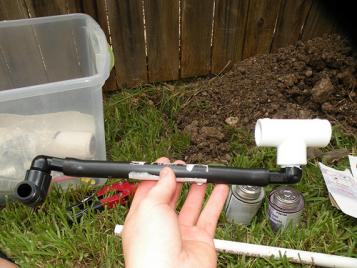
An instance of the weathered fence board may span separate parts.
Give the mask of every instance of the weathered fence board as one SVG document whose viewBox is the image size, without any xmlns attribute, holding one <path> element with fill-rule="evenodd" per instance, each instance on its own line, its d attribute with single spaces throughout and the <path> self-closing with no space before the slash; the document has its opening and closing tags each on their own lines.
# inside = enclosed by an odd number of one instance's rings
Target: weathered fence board
<svg viewBox="0 0 357 268">
<path fill-rule="evenodd" d="M 287 46 L 293 44 L 298 41 L 307 16 L 312 4 L 312 0 L 283 0 L 282 4 L 282 8 L 278 20 L 278 22 L 272 45 L 272 51 L 276 51 L 276 49 L 282 47 Z"/>
<path fill-rule="evenodd" d="M 242 56 L 242 52 L 244 40 L 244 35 L 247 17 L 248 5 L 249 2 L 244 0 L 216 0 L 215 8 L 214 27 L 213 35 L 214 37 L 213 41 L 212 60 L 212 72 L 217 74 L 223 71 L 227 67 L 240 60 Z"/>
<path fill-rule="evenodd" d="M 82 6 L 83 12 L 89 15 L 95 19 L 98 20 L 98 11 L 97 4 L 96 0 L 82 0 Z M 101 6 L 101 4 L 99 1 L 99 5 Z"/>
<path fill-rule="evenodd" d="M 246 36 L 244 46 L 243 55 L 243 59 L 257 54 L 261 54 L 270 52 L 271 42 L 272 44 L 274 30 L 279 11 L 281 1 L 273 0 L 267 0 L 263 1 L 259 0 L 251 0 L 249 5 L 248 18 L 247 26 L 245 36 Z"/>
<path fill-rule="evenodd" d="M 145 0 L 145 12 L 146 30 L 147 44 L 148 60 L 149 82 L 152 82 L 166 80 L 177 80 L 179 77 L 179 1 L 175 0 Z"/>
<path fill-rule="evenodd" d="M 306 40 L 311 39 L 315 37 L 321 36 L 325 33 L 331 33 L 334 29 L 336 25 L 333 14 L 332 10 L 329 10 L 327 4 L 324 0 L 313 0 L 312 6 L 303 29 L 302 40 Z"/>
<path fill-rule="evenodd" d="M 72 13 L 81 12 L 81 5 L 79 0 L 54 0 L 50 1 L 44 0 L 25 0 L 27 6 L 32 17 L 48 16 L 64 14 Z"/>
<path fill-rule="evenodd" d="M 7 0 L 0 0 L 0 20 L 10 20 L 28 18 L 28 13 L 26 5 L 24 1 L 22 0 L 17 1 Z"/>
<path fill-rule="evenodd" d="M 96 3 L 96 10 L 97 20 L 107 37 L 107 39 L 111 46 L 113 45 L 111 39 L 111 35 L 109 31 L 109 23 L 107 15 L 107 8 L 106 4 L 107 3 L 102 0 L 97 0 Z M 104 90 L 109 91 L 113 91 L 118 89 L 116 88 L 120 88 L 117 84 L 116 68 L 115 65 L 111 71 L 109 78 L 106 81 L 104 86 Z M 114 64 L 118 65 L 118 62 Z"/>
<path fill-rule="evenodd" d="M 147 69 L 145 47 L 143 17 L 142 0 L 107 0 L 109 21 L 110 25 L 112 42 L 116 65 L 116 73 L 118 85 L 120 87 L 132 87 L 147 83 Z"/>
<path fill-rule="evenodd" d="M 211 65 L 211 40 L 212 28 L 213 6 L 213 0 L 198 1 L 196 0 L 182 0 L 182 20 L 181 43 L 181 77 L 183 78 L 209 74 L 210 73 Z"/>
</svg>

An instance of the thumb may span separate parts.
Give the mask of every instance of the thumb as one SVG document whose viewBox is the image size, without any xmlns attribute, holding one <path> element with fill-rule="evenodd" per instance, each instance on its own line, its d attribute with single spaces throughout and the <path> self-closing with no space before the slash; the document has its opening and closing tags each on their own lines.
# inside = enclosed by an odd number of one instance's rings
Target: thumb
<svg viewBox="0 0 357 268">
<path fill-rule="evenodd" d="M 172 198 L 175 192 L 176 188 L 176 178 L 175 174 L 171 168 L 167 167 L 164 167 L 160 172 L 160 176 L 159 180 L 156 185 L 152 188 L 148 194 L 148 198 L 158 204 L 160 203 L 164 203 L 168 204 Z"/>
</svg>

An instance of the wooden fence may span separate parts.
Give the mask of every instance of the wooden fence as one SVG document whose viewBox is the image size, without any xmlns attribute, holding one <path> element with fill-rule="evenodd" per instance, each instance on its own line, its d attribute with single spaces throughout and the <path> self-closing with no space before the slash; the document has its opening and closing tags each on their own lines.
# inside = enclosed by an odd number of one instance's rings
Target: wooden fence
<svg viewBox="0 0 357 268">
<path fill-rule="evenodd" d="M 133 87 L 152 82 L 173 80 L 211 74 L 217 74 L 227 69 L 234 63 L 242 59 L 261 53 L 268 53 L 277 49 L 294 43 L 299 40 L 306 40 L 336 30 L 336 26 L 330 15 L 324 8 L 324 0 L 52 0 L 0 0 L 0 20 L 6 20 L 80 12 L 89 14 L 100 24 L 112 46 L 115 58 L 115 65 L 105 87 L 108 91 L 126 87 Z"/>
</svg>

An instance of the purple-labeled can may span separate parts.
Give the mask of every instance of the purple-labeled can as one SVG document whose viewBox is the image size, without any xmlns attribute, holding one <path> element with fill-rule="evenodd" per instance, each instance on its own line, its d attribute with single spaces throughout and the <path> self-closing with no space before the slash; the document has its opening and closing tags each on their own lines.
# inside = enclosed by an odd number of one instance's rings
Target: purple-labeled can
<svg viewBox="0 0 357 268">
<path fill-rule="evenodd" d="M 269 203 L 268 210 L 269 220 L 273 230 L 276 231 L 281 228 L 281 229 L 285 229 L 289 224 L 293 226 L 297 226 L 300 222 L 303 211 L 304 205 L 304 200 L 303 196 L 300 192 L 293 188 L 289 186 L 280 186 L 271 192 L 269 196 Z"/>
</svg>

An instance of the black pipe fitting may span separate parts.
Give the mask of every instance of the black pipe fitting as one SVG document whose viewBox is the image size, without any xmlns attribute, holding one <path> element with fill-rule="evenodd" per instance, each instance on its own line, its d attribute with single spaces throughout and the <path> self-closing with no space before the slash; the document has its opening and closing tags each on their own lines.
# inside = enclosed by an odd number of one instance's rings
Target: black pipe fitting
<svg viewBox="0 0 357 268">
<path fill-rule="evenodd" d="M 269 184 L 290 184 L 299 182 L 302 176 L 302 172 L 300 168 L 296 167 L 287 167 L 283 168 L 279 171 L 271 171 L 263 169 L 244 169 L 228 167 L 222 167 L 202 165 L 188 165 L 162 164 L 135 162 L 120 162 L 102 161 L 73 159 L 69 158 L 64 159 L 41 155 L 34 158 L 30 168 L 26 173 L 25 180 L 19 183 L 16 188 L 16 195 L 18 200 L 27 205 L 33 207 L 43 203 L 47 195 L 51 180 L 51 171 L 60 171 L 65 175 L 81 177 L 82 176 L 88 177 L 125 178 L 129 178 L 132 173 L 154 176 L 159 176 L 161 170 L 166 166 L 171 167 L 178 178 L 196 178 L 204 180 L 209 183 L 216 183 L 265 186 Z"/>
<path fill-rule="evenodd" d="M 275 184 L 291 184 L 298 183 L 302 177 L 302 172 L 301 168 L 297 167 L 286 167 L 280 169 L 280 172 L 270 172 L 270 180 L 269 178 L 270 183 Z"/>
<path fill-rule="evenodd" d="M 302 176 L 302 169 L 297 167 L 285 167 L 287 168 L 283 168 L 286 178 L 286 182 L 285 183 L 289 184 L 293 184 L 297 183 L 301 180 Z"/>
<path fill-rule="evenodd" d="M 51 171 L 62 171 L 63 161 L 62 159 L 56 158 L 41 155 L 35 157 L 32 162 L 31 167 L 26 173 L 25 179 L 16 186 L 15 194 L 18 200 L 27 205 L 33 207 L 43 203 L 47 195 L 50 184 L 52 178 Z"/>
</svg>

